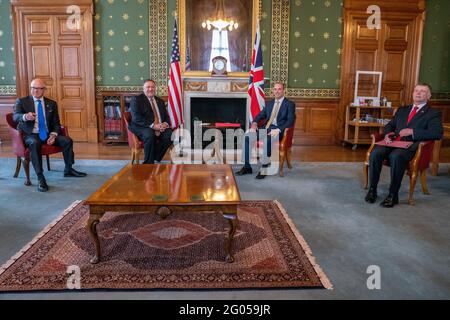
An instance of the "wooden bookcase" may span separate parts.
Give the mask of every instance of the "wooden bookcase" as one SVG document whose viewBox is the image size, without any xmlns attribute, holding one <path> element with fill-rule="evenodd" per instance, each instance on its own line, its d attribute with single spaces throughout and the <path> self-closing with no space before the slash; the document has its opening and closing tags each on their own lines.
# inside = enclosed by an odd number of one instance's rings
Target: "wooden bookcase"
<svg viewBox="0 0 450 320">
<path fill-rule="evenodd" d="M 375 132 L 382 133 L 386 122 L 382 123 L 376 120 L 387 120 L 392 118 L 396 108 L 392 107 L 362 106 L 353 106 L 349 105 L 346 109 L 345 126 L 345 133 L 343 141 L 343 145 L 349 143 L 353 145 L 352 149 L 355 150 L 358 144 L 370 144 L 372 140 L 371 141 L 370 135 Z M 365 120 L 369 118 L 369 122 Z"/>
<path fill-rule="evenodd" d="M 142 92 L 136 92 L 104 91 L 97 98 L 99 126 L 99 141 L 106 144 L 113 143 L 127 143 L 127 130 L 123 118 L 124 111 L 129 111 L 131 101 L 133 97 L 141 93 Z"/>
</svg>

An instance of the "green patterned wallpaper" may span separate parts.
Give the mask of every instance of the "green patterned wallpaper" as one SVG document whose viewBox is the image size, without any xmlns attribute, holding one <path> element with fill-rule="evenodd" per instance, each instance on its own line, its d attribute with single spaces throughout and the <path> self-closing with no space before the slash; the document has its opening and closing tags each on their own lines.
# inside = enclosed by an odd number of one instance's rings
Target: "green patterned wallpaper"
<svg viewBox="0 0 450 320">
<path fill-rule="evenodd" d="M 97 86 L 130 86 L 141 85 L 142 81 L 150 76 L 149 71 L 149 8 L 148 0 L 95 0 L 95 48 L 96 80 Z"/>
<path fill-rule="evenodd" d="M 150 77 L 164 79 L 168 76 L 163 69 L 165 63 L 162 55 L 167 51 L 167 62 L 170 55 L 173 25 L 177 7 L 175 0 L 95 0 L 96 14 L 94 18 L 95 28 L 95 43 L 96 85 L 100 87 L 109 86 L 140 86 L 143 79 Z M 294 90 L 307 89 L 338 89 L 342 23 L 342 0 L 283 0 L 283 9 L 290 8 L 289 17 L 281 17 L 282 23 L 288 21 L 289 33 L 289 44 L 281 43 L 288 52 L 288 57 L 280 62 L 282 66 L 287 60 L 288 73 L 282 73 L 281 77 L 287 79 L 288 87 Z M 447 14 L 450 10 L 450 0 L 426 0 L 427 9 L 420 74 L 420 80 L 431 83 L 435 91 L 450 92 L 449 52 L 450 46 L 450 19 Z M 5 93 L 5 87 L 15 85 L 15 71 L 9 0 L 0 0 L 0 94 Z M 264 70 L 267 78 L 271 77 L 272 62 L 277 60 L 272 58 L 274 36 L 273 32 L 274 20 L 279 18 L 273 16 L 274 1 L 270 0 L 262 0 L 261 27 Z M 159 59 L 155 66 L 151 66 L 151 56 L 152 36 L 161 40 L 160 31 L 163 30 L 167 40 L 166 48 L 157 52 Z M 160 14 L 167 13 L 167 25 L 164 29 L 158 23 L 158 35 L 149 33 L 155 31 L 149 18 L 150 14 L 149 5 Z M 161 6 L 167 11 L 160 11 Z"/>
<path fill-rule="evenodd" d="M 292 0 L 290 4 L 289 59 L 288 88 L 339 88 L 342 29 L 342 0 Z"/>
<path fill-rule="evenodd" d="M 449 63 L 450 59 L 449 55 L 450 47 L 450 1 L 446 0 L 428 0 L 426 3 L 426 21 L 424 31 L 420 73 L 420 81 L 430 83 L 434 92 L 450 92 L 450 74 Z"/>
<path fill-rule="evenodd" d="M 14 51 L 12 29 L 11 17 L 10 12 L 10 0 L 0 0 L 0 85 L 4 86 L 7 85 L 15 85 L 15 72 L 14 55 Z"/>
</svg>

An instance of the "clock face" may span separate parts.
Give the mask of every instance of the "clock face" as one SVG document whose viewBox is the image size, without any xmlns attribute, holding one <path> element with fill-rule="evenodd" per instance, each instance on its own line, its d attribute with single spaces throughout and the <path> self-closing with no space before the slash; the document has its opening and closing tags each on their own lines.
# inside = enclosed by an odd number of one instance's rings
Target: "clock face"
<svg viewBox="0 0 450 320">
<path fill-rule="evenodd" d="M 223 60 L 216 60 L 214 64 L 214 67 L 218 70 L 223 70 L 225 66 L 225 64 Z"/>
</svg>

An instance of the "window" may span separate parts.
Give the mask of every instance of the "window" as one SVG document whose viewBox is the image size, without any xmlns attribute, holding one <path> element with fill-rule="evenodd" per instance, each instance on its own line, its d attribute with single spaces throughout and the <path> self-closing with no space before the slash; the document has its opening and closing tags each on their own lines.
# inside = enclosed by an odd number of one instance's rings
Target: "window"
<svg viewBox="0 0 450 320">
<path fill-rule="evenodd" d="M 209 71 L 212 71 L 212 59 L 217 56 L 222 56 L 226 58 L 228 63 L 227 64 L 227 72 L 231 72 L 231 68 L 230 57 L 228 42 L 228 31 L 224 30 L 220 31 L 217 30 L 213 30 L 210 61 L 209 66 Z"/>
</svg>

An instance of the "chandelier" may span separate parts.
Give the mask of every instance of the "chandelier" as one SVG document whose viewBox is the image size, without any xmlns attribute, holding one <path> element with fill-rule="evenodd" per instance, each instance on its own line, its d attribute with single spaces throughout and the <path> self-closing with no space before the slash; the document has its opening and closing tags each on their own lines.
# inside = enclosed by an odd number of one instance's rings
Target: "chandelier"
<svg viewBox="0 0 450 320">
<path fill-rule="evenodd" d="M 225 16 L 224 5 L 224 1 L 222 0 L 217 0 L 216 3 L 216 15 L 214 18 L 210 18 L 202 22 L 202 26 L 203 28 L 207 28 L 209 31 L 213 27 L 219 31 L 219 32 L 226 28 L 230 31 L 231 31 L 238 28 L 238 23 L 232 19 L 230 18 L 226 18 Z"/>
</svg>

